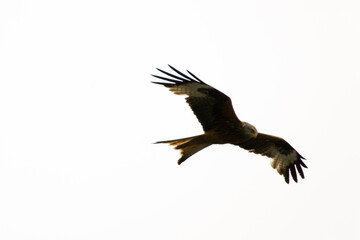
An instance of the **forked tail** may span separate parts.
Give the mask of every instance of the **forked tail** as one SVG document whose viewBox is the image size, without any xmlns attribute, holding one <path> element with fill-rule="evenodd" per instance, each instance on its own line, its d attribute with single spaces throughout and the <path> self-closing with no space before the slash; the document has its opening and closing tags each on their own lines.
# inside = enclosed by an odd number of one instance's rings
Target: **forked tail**
<svg viewBox="0 0 360 240">
<path fill-rule="evenodd" d="M 163 141 L 159 141 L 155 143 L 168 143 L 169 145 L 176 146 L 173 148 L 180 150 L 181 156 L 181 157 L 178 161 L 179 166 L 182 162 L 183 162 L 188 158 L 197 152 L 211 145 L 212 144 L 206 141 L 206 136 L 204 135 L 200 135 L 196 136 L 173 140 Z"/>
</svg>

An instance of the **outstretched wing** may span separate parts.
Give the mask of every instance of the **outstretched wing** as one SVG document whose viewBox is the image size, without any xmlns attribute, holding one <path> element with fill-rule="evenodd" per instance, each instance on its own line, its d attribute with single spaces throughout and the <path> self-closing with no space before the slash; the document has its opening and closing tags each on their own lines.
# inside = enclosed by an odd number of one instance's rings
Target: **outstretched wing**
<svg viewBox="0 0 360 240">
<path fill-rule="evenodd" d="M 277 137 L 259 133 L 256 138 L 255 138 L 238 145 L 241 147 L 251 152 L 272 158 L 271 165 L 273 168 L 277 170 L 279 174 L 284 176 L 286 182 L 289 183 L 289 169 L 293 178 L 296 183 L 297 181 L 297 174 L 296 169 L 302 178 L 304 178 L 302 167 L 307 168 L 307 167 L 301 159 L 305 159 L 288 143 L 284 139 Z"/>
<path fill-rule="evenodd" d="M 189 71 L 187 71 L 189 75 L 186 75 L 169 65 L 169 66 L 176 74 L 172 74 L 157 68 L 157 70 L 170 77 L 165 77 L 154 75 L 152 76 L 169 82 L 152 82 L 154 83 L 162 85 L 168 88 L 177 95 L 187 95 L 186 101 L 189 105 L 204 129 L 204 131 L 208 131 L 218 124 L 222 124 L 226 121 L 240 121 L 235 114 L 230 98 L 221 92 L 202 81 Z"/>
</svg>

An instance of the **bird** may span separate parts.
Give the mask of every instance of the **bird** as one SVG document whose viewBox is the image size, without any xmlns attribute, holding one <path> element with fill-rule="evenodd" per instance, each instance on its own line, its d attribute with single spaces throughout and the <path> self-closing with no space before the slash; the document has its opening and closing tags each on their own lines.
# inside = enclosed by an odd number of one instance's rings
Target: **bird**
<svg viewBox="0 0 360 240">
<path fill-rule="evenodd" d="M 240 147 L 250 152 L 271 158 L 271 167 L 276 169 L 278 173 L 284 177 L 285 182 L 289 184 L 289 177 L 290 173 L 295 182 L 298 182 L 297 173 L 304 179 L 303 168 L 307 168 L 304 162 L 305 158 L 300 155 L 289 143 L 282 138 L 258 132 L 254 126 L 244 121 L 239 120 L 234 110 L 231 99 L 226 95 L 220 91 L 204 82 L 187 70 L 187 75 L 168 64 L 173 73 L 156 68 L 164 76 L 154 75 L 150 75 L 163 81 L 152 81 L 152 83 L 164 86 L 177 95 L 186 95 L 186 101 L 202 126 L 204 133 L 199 135 L 178 139 L 154 142 L 157 143 L 165 143 L 175 147 L 176 150 L 180 150 L 181 156 L 177 163 L 180 165 L 194 154 L 207 147 L 214 144 L 232 144 Z"/>
</svg>

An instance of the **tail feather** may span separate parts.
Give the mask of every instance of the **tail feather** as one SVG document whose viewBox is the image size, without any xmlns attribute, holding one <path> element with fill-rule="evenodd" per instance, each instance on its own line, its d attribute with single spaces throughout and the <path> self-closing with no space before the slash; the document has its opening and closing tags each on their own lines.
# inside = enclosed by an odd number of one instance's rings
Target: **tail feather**
<svg viewBox="0 0 360 240">
<path fill-rule="evenodd" d="M 188 158 L 197 152 L 211 145 L 211 143 L 207 142 L 206 139 L 205 135 L 200 135 L 196 136 L 173 140 L 161 141 L 155 142 L 158 143 L 167 143 L 172 146 L 176 146 L 173 148 L 180 150 L 181 156 L 181 157 L 178 161 L 179 166 L 182 162 L 183 162 Z"/>
</svg>

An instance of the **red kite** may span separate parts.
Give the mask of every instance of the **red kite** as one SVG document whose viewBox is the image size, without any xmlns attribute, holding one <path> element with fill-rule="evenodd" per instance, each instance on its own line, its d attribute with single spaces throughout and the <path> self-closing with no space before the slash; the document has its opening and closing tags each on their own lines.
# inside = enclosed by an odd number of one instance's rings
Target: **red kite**
<svg viewBox="0 0 360 240">
<path fill-rule="evenodd" d="M 279 174 L 284 176 L 286 183 L 289 183 L 289 169 L 294 181 L 297 182 L 297 171 L 303 179 L 304 175 L 302 167 L 307 168 L 302 159 L 305 159 L 287 142 L 282 138 L 261 133 L 258 133 L 255 127 L 248 123 L 238 119 L 234 111 L 230 98 L 221 92 L 202 81 L 188 70 L 188 75 L 181 72 L 169 65 L 169 66 L 177 75 L 169 73 L 160 69 L 156 69 L 169 77 L 151 75 L 168 82 L 152 82 L 164 86 L 177 95 L 187 95 L 186 101 L 201 124 L 204 130 L 204 134 L 186 138 L 164 141 L 160 141 L 155 143 L 167 143 L 173 146 L 181 152 L 181 158 L 177 161 L 180 164 L 197 152 L 213 144 L 231 144 L 239 146 L 251 152 L 272 158 L 271 165 Z"/>
</svg>

